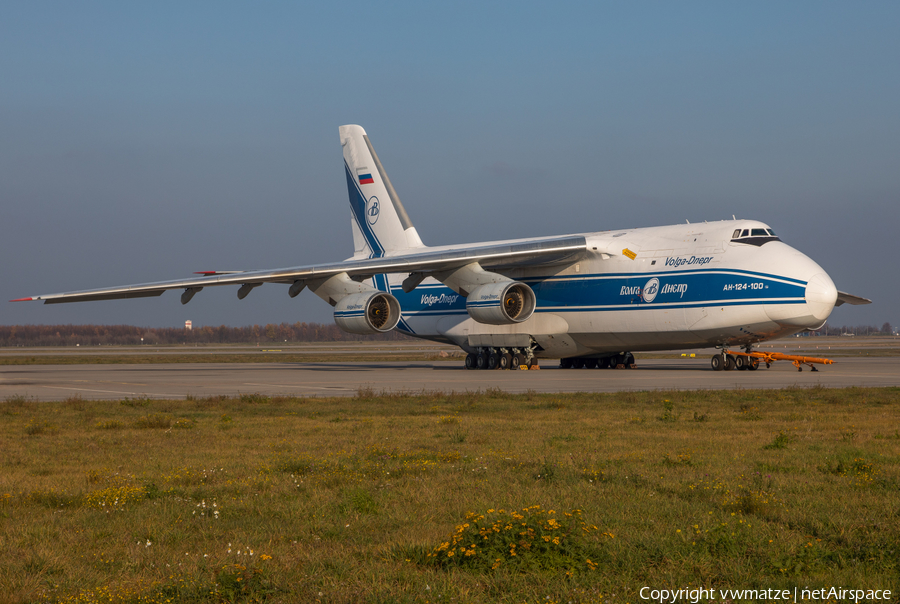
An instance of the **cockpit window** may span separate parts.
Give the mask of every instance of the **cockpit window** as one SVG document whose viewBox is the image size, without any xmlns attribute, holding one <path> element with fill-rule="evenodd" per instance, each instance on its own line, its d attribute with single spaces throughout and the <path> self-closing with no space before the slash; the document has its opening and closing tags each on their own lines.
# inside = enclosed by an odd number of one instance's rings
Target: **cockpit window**
<svg viewBox="0 0 900 604">
<path fill-rule="evenodd" d="M 765 228 L 754 228 L 752 229 L 735 229 L 732 236 L 732 242 L 756 246 L 761 246 L 766 243 L 773 241 L 780 241 L 773 230 Z"/>
</svg>

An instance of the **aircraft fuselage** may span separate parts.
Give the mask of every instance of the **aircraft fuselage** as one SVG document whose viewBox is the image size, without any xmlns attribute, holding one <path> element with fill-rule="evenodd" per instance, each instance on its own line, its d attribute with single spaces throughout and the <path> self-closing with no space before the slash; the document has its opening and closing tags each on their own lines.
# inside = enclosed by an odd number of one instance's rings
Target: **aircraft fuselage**
<svg viewBox="0 0 900 604">
<path fill-rule="evenodd" d="M 829 276 L 817 263 L 772 235 L 768 226 L 756 221 L 738 220 L 581 234 L 589 242 L 587 255 L 572 264 L 555 267 L 519 268 L 507 272 L 507 276 L 530 285 L 538 301 L 533 317 L 519 324 L 501 326 L 480 324 L 467 315 L 466 298 L 434 279 L 427 279 L 407 294 L 400 287 L 405 275 L 377 276 L 373 285 L 394 295 L 400 302 L 403 317 L 398 328 L 414 336 L 453 343 L 472 353 L 478 346 L 522 346 L 522 336 L 532 336 L 539 346 L 534 355 L 541 357 L 600 356 L 621 351 L 672 350 L 696 347 L 748 345 L 818 327 L 827 319 L 837 300 L 837 291 Z M 766 235 L 750 237 L 754 230 Z"/>
</svg>

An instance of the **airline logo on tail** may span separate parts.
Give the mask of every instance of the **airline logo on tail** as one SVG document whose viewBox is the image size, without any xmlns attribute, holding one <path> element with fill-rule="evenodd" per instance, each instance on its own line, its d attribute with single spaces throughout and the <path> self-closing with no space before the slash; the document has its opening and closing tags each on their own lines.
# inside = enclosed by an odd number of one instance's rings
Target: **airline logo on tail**
<svg viewBox="0 0 900 604">
<path fill-rule="evenodd" d="M 374 225 L 377 221 L 380 213 L 380 202 L 376 196 L 372 196 L 368 201 L 366 207 L 366 217 L 367 221 L 370 225 Z"/>
</svg>

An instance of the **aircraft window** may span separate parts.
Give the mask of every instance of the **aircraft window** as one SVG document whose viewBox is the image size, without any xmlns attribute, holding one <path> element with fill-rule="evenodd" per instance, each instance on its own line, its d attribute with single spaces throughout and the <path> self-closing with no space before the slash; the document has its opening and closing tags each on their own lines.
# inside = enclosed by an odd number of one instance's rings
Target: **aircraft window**
<svg viewBox="0 0 900 604">
<path fill-rule="evenodd" d="M 732 238 L 738 238 L 740 235 L 741 231 L 740 229 L 736 229 L 733 234 Z"/>
<path fill-rule="evenodd" d="M 768 234 L 771 236 L 775 237 L 777 236 L 773 230 L 772 229 L 768 229 Z"/>
<path fill-rule="evenodd" d="M 741 235 L 743 237 L 749 236 L 749 231 L 748 229 L 744 229 Z"/>
<path fill-rule="evenodd" d="M 766 229 L 752 229 L 751 235 L 754 236 L 768 236 Z"/>
</svg>

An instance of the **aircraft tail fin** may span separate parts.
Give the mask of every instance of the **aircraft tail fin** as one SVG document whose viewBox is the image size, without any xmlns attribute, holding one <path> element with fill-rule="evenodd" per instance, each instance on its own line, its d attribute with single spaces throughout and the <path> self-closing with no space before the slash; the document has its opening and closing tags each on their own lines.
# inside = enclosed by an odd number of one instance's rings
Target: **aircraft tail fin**
<svg viewBox="0 0 900 604">
<path fill-rule="evenodd" d="M 357 125 L 344 125 L 339 128 L 352 215 L 351 221 L 354 239 L 355 257 L 381 257 L 390 252 L 425 247 L 400 200 L 364 129 Z"/>
</svg>

